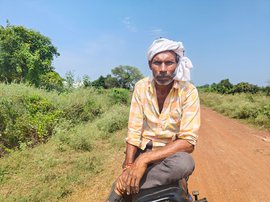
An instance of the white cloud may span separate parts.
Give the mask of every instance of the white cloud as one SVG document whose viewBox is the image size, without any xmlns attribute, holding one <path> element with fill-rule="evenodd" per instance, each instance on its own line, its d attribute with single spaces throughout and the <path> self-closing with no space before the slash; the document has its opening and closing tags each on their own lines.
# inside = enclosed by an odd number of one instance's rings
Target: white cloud
<svg viewBox="0 0 270 202">
<path fill-rule="evenodd" d="M 168 32 L 160 28 L 154 28 L 150 30 L 150 34 L 155 36 L 156 38 L 160 37 L 164 37 Z"/>
<path fill-rule="evenodd" d="M 122 22 L 125 26 L 128 31 L 133 32 L 137 32 L 137 27 L 136 29 L 135 25 L 133 25 L 132 21 L 131 23 L 131 18 L 129 17 L 125 17 L 122 21 Z"/>
</svg>

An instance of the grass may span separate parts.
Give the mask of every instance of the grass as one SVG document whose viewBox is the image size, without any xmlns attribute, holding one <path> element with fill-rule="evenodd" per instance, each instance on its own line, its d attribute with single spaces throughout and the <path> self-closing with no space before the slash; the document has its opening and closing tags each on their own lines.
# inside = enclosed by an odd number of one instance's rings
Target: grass
<svg viewBox="0 0 270 202">
<path fill-rule="evenodd" d="M 126 109 L 130 100 L 130 92 L 125 89 L 114 89 L 106 90 L 91 88 L 85 88 L 75 89 L 69 92 L 65 92 L 60 94 L 56 92 L 48 92 L 42 89 L 38 89 L 24 85 L 14 84 L 8 85 L 0 84 L 0 157 L 5 155 L 15 150 L 19 150 L 28 147 L 34 147 L 40 143 L 44 143 L 60 129 L 68 131 L 77 125 L 92 122 L 101 117 L 105 119 L 99 126 L 103 133 L 110 132 L 120 129 L 127 122 L 126 118 L 122 120 L 122 118 L 127 116 Z M 122 116 L 115 116 L 111 113 L 110 117 L 106 119 L 103 114 L 108 111 L 112 111 L 116 114 L 121 112 Z M 82 142 L 81 146 L 84 147 L 83 142 L 87 143 L 88 139 L 83 141 L 83 137 L 76 137 L 77 140 Z M 113 120 L 116 122 L 108 123 Z M 106 132 L 105 127 L 107 127 Z"/>
<path fill-rule="evenodd" d="M 95 128 L 91 122 L 87 124 L 79 126 L 68 134 L 69 140 L 64 142 L 60 133 L 54 137 L 47 143 L 39 146 L 33 149 L 26 149 L 25 151 L 15 152 L 6 157 L 0 159 L 0 201 L 57 201 L 63 199 L 72 194 L 76 187 L 86 186 L 91 181 L 92 177 L 104 171 L 106 165 L 106 161 L 112 153 L 124 147 L 124 143 L 123 139 L 120 140 L 112 135 L 112 137 L 105 140 L 98 138 L 98 131 L 92 130 Z M 84 140 L 91 140 L 85 143 Z M 74 134 L 82 134 L 77 136 Z"/>
<path fill-rule="evenodd" d="M 62 119 L 58 125 L 54 128 L 55 132 L 53 136 L 46 143 L 38 144 L 35 148 L 22 147 L 18 150 L 10 150 L 10 153 L 0 159 L 0 201 L 54 201 L 65 200 L 79 190 L 96 182 L 91 180 L 106 173 L 108 177 L 107 162 L 113 155 L 124 149 L 124 138 L 126 131 L 129 109 L 128 105 L 119 104 L 116 102 L 112 103 L 106 92 L 97 92 L 92 89 L 80 89 L 69 94 L 58 95 L 53 93 L 52 94 L 39 90 L 26 87 L 22 87 L 21 92 L 18 91 L 18 96 L 23 95 L 29 91 L 29 93 L 34 92 L 50 100 L 63 111 L 75 106 L 79 109 L 86 110 L 77 114 L 77 121 L 72 119 Z M 13 94 L 9 97 L 14 97 L 16 89 L 12 87 L 13 93 L 3 90 L 2 95 Z M 94 109 L 99 113 L 91 118 L 83 119 L 86 117 L 91 116 L 95 113 Z M 76 113 L 76 110 L 69 114 Z"/>
<path fill-rule="evenodd" d="M 214 93 L 200 92 L 200 96 L 201 102 L 204 106 L 210 107 L 216 111 L 221 113 L 232 118 L 240 119 L 259 128 L 264 129 L 270 130 L 270 97 L 265 95 L 257 94 L 249 94 L 245 93 L 232 95 L 225 95 Z"/>
</svg>

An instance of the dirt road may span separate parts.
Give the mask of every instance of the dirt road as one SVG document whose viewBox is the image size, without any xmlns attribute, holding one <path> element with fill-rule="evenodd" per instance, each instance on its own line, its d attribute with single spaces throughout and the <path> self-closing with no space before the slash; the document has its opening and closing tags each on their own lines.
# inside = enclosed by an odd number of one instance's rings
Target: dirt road
<svg viewBox="0 0 270 202">
<path fill-rule="evenodd" d="M 270 133 L 257 130 L 240 123 L 238 121 L 227 118 L 209 109 L 202 108 L 202 124 L 199 135 L 200 135 L 197 147 L 193 154 L 196 164 L 196 169 L 189 181 L 189 187 L 190 191 L 196 189 L 200 191 L 200 196 L 206 196 L 210 202 L 270 202 Z"/>
<path fill-rule="evenodd" d="M 189 180 L 189 190 L 200 190 L 200 197 L 207 197 L 209 202 L 270 202 L 270 132 L 263 132 L 240 123 L 238 121 L 227 118 L 207 108 L 202 108 L 202 124 L 199 135 L 199 141 L 193 156 L 195 158 L 196 168 Z M 66 201 L 103 201 L 108 192 L 111 183 L 121 171 L 120 167 L 123 154 L 114 154 L 107 162 L 109 171 L 103 172 L 94 179 L 91 180 L 90 185 L 76 192 Z"/>
</svg>

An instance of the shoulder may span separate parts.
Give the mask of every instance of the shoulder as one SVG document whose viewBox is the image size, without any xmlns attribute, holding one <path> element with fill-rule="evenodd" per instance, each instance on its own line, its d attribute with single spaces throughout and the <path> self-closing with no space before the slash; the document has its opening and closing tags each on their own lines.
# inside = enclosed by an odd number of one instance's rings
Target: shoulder
<svg viewBox="0 0 270 202">
<path fill-rule="evenodd" d="M 133 90 L 139 90 L 140 91 L 144 89 L 147 89 L 149 87 L 150 83 L 151 82 L 149 77 L 146 77 L 138 81 L 135 85 L 135 89 Z"/>
<path fill-rule="evenodd" d="M 188 81 L 180 81 L 180 89 L 184 91 L 193 91 L 193 90 L 197 91 L 197 87 L 196 89 L 195 85 Z"/>
<path fill-rule="evenodd" d="M 180 83 L 180 85 L 178 93 L 179 91 L 179 95 L 182 94 L 180 95 L 188 96 L 192 94 L 194 95 L 198 95 L 198 91 L 195 85 L 188 81 L 180 81 L 179 85 Z"/>
</svg>

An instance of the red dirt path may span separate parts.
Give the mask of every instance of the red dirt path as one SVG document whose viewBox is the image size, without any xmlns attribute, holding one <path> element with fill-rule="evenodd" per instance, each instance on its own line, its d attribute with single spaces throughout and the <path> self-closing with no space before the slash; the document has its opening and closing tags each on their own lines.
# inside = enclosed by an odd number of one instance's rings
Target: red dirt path
<svg viewBox="0 0 270 202">
<path fill-rule="evenodd" d="M 199 139 L 197 147 L 193 154 L 196 164 L 196 168 L 189 181 L 189 190 L 199 190 L 201 197 L 206 197 L 211 202 L 270 202 L 270 133 L 261 131 L 255 129 L 223 116 L 206 108 L 202 108 L 202 124 L 199 135 Z"/>
</svg>

